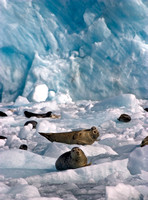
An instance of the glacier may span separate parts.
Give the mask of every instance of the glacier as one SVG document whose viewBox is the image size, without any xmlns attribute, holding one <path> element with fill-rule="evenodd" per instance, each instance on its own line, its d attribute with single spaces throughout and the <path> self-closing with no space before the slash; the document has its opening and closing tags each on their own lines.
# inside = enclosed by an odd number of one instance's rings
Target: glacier
<svg viewBox="0 0 148 200">
<path fill-rule="evenodd" d="M 7 113 L 5 117 L 0 116 L 0 200 L 87 200 L 119 200 L 148 200 L 148 145 L 140 147 L 141 142 L 148 134 L 148 113 L 145 108 L 148 108 L 148 8 L 148 0 L 55 0 L 0 0 L 0 111 Z M 96 125 L 100 133 L 99 140 L 90 145 L 74 145 L 51 142 L 41 136 L 38 132 L 65 132 L 82 129 L 86 129 Z M 56 171 L 55 162 L 60 155 L 70 150 L 75 146 L 77 146 L 83 150 L 91 165 L 86 167 L 61 171 Z M 37 113 L 45 113 L 50 111 L 62 117 L 57 119 L 32 117 L 30 120 L 34 120 L 38 123 L 35 129 L 32 124 L 24 125 L 28 120 L 24 115 L 25 110 Z M 119 116 L 124 113 L 130 115 L 131 121 L 127 123 L 118 121 Z M 20 149 L 21 144 L 27 145 L 27 151 Z"/>
<path fill-rule="evenodd" d="M 73 0 L 59 0 L 55 1 L 51 0 L 36 1 L 32 0 L 27 1 L 23 0 L 12 1 L 8 0 L 1 0 L 0 3 L 0 63 L 0 102 L 7 102 L 15 101 L 19 95 L 26 97 L 31 101 L 41 101 L 32 97 L 36 87 L 45 84 L 48 89 L 47 98 L 44 100 L 50 100 L 62 94 L 68 94 L 74 101 L 79 100 L 99 100 L 125 93 L 130 93 L 135 94 L 137 98 L 148 99 L 148 86 L 147 81 L 148 67 L 148 4 L 146 0 L 121 0 L 117 1 L 113 0 L 100 0 L 96 1 L 92 0 L 83 1 Z"/>
</svg>

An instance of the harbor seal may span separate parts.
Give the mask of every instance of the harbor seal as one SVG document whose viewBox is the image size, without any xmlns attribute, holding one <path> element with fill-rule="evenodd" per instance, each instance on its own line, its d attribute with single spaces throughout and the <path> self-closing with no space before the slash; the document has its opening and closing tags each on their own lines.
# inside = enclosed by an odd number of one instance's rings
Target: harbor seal
<svg viewBox="0 0 148 200">
<path fill-rule="evenodd" d="M 131 117 L 127 114 L 121 114 L 119 118 L 117 119 L 122 122 L 127 122 L 131 121 Z"/>
<path fill-rule="evenodd" d="M 46 113 L 41 113 L 39 114 L 28 111 L 24 111 L 24 115 L 28 118 L 34 117 L 41 118 L 48 118 L 46 117 L 55 118 L 60 118 L 60 115 L 56 115 L 54 114 L 50 111 Z"/>
<path fill-rule="evenodd" d="M 72 149 L 72 150 L 65 153 L 60 156 L 57 160 L 55 164 L 57 170 L 61 170 L 72 169 L 83 167 L 91 165 L 91 163 L 88 163 L 87 165 L 87 158 L 84 153 L 80 148 L 76 147 L 75 147 L 73 148 Z"/>
<path fill-rule="evenodd" d="M 92 127 L 90 128 L 92 129 L 83 129 L 79 131 L 75 131 L 59 133 L 43 133 L 39 132 L 39 134 L 43 136 L 49 140 L 49 141 L 53 142 L 57 142 L 69 144 L 87 145 L 91 145 L 92 144 L 96 141 L 99 136 L 99 132 L 95 126 L 94 126 Z"/>
<path fill-rule="evenodd" d="M 146 145 L 148 145 L 148 136 L 146 137 L 142 140 L 140 147 L 141 146 L 142 147 Z"/>
<path fill-rule="evenodd" d="M 35 128 L 36 130 L 37 122 L 33 120 L 29 120 L 31 121 L 28 121 L 23 125 L 26 126 L 29 124 L 32 124 L 34 130 Z"/>
</svg>

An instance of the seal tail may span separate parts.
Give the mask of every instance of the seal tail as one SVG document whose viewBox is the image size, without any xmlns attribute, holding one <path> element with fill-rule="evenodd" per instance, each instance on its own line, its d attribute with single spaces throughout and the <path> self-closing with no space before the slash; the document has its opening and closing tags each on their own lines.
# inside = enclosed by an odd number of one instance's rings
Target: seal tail
<svg viewBox="0 0 148 200">
<path fill-rule="evenodd" d="M 38 133 L 47 139 L 52 142 L 54 141 L 52 137 L 52 134 L 50 133 L 44 133 L 40 132 Z"/>
</svg>

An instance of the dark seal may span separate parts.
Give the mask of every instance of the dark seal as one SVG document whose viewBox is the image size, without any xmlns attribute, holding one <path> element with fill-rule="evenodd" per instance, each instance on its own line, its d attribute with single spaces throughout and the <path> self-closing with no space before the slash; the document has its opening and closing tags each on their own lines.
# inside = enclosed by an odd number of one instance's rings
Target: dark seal
<svg viewBox="0 0 148 200">
<path fill-rule="evenodd" d="M 80 148 L 76 147 L 72 148 L 72 150 L 65 153 L 60 156 L 57 160 L 55 164 L 57 170 L 62 170 L 73 169 L 87 166 L 91 165 L 91 163 L 87 163 L 87 158 L 84 153 Z"/>
<path fill-rule="evenodd" d="M 1 111 L 0 112 L 0 117 L 7 117 L 7 114 Z"/>
<path fill-rule="evenodd" d="M 23 125 L 26 126 L 29 124 L 32 124 L 34 130 L 35 128 L 36 130 L 37 122 L 33 120 L 29 120 L 31 121 L 28 121 Z"/>
<path fill-rule="evenodd" d="M 7 139 L 7 137 L 0 135 L 0 139 Z"/>
<path fill-rule="evenodd" d="M 97 139 L 99 136 L 99 132 L 95 126 L 91 127 L 91 129 L 83 129 L 79 131 L 64 132 L 60 133 L 43 133 L 39 132 L 39 134 L 43 136 L 49 140 L 49 141 L 53 142 L 57 142 L 69 144 L 73 144 L 86 145 L 90 145 L 94 143 L 94 142 L 98 140 Z"/>
<path fill-rule="evenodd" d="M 148 136 L 146 137 L 142 140 L 140 147 L 141 146 L 142 147 L 146 145 L 148 145 Z"/>
<path fill-rule="evenodd" d="M 28 111 L 24 111 L 24 115 L 28 118 L 34 117 L 41 118 L 49 118 L 47 117 L 54 118 L 60 118 L 60 115 L 56 115 L 54 114 L 50 111 L 46 113 L 41 113 L 37 114 L 39 113 L 35 113 Z"/>
<path fill-rule="evenodd" d="M 127 122 L 131 121 L 131 117 L 127 114 L 121 114 L 119 118 L 117 119 L 122 122 Z"/>
<path fill-rule="evenodd" d="M 28 148 L 29 147 L 25 144 L 21 144 L 19 148 L 19 149 L 23 150 L 27 150 Z"/>
<path fill-rule="evenodd" d="M 148 112 L 148 108 L 144 108 L 144 110 Z"/>
</svg>

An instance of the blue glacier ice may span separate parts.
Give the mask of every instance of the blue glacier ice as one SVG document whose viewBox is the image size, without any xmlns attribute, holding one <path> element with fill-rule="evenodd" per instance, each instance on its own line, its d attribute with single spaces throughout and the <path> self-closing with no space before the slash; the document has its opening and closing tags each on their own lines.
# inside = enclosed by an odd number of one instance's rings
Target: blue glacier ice
<svg viewBox="0 0 148 200">
<path fill-rule="evenodd" d="M 0 0 L 0 96 L 0 102 L 7 102 L 15 101 L 18 96 L 28 97 L 29 101 L 33 101 L 32 94 L 34 93 L 35 87 L 41 84 L 45 84 L 48 88 L 48 96 L 46 100 L 50 100 L 54 97 L 50 93 L 54 92 L 55 96 L 62 94 L 67 94 L 74 100 L 101 100 L 121 94 L 130 93 L 135 94 L 137 98 L 148 99 L 148 86 L 147 82 L 148 76 L 148 0 L 88 0 L 55 0 L 18 0 L 14 1 L 8 0 Z"/>
</svg>

